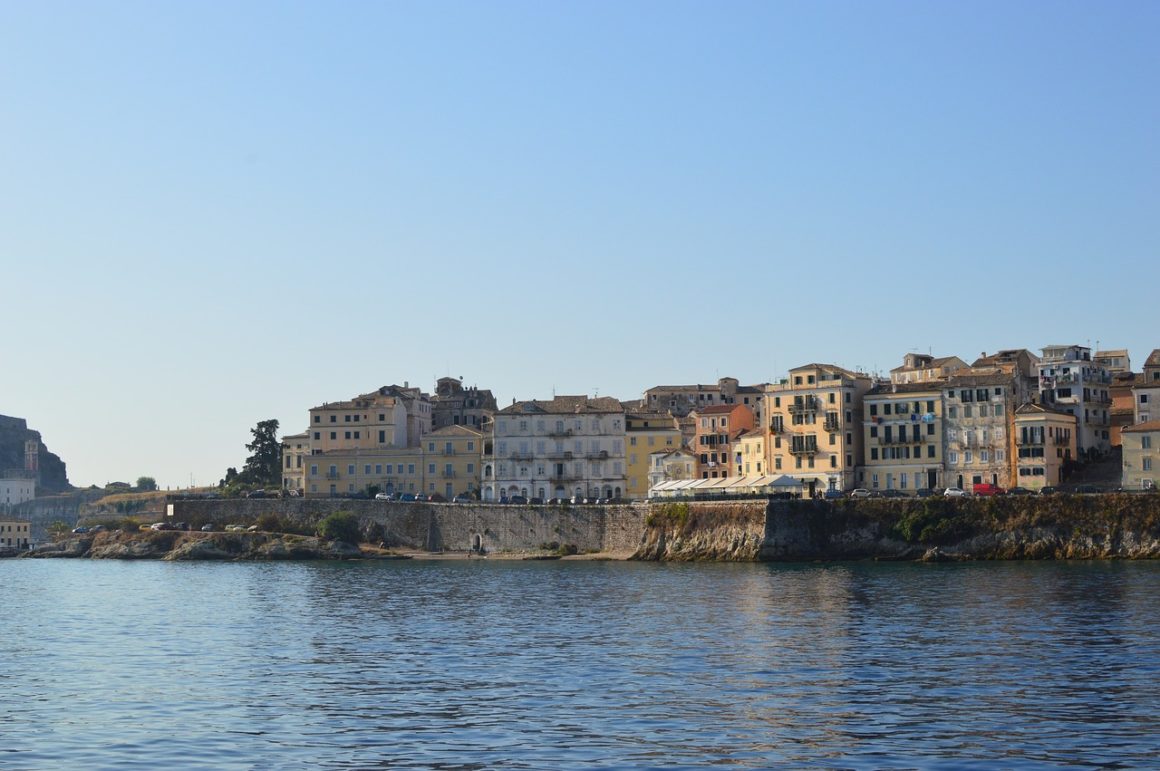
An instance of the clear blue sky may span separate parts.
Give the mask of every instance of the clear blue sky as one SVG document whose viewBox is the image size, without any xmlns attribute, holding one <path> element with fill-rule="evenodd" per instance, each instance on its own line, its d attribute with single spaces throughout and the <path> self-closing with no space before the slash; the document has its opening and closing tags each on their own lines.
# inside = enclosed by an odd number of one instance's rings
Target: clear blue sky
<svg viewBox="0 0 1160 771">
<path fill-rule="evenodd" d="M 1160 341 L 1156 307 L 1160 261 L 1160 2 L 588 2 L 566 3 L 0 2 L 0 292 L 7 333 L 0 348 L 0 413 L 25 417 L 67 464 L 74 485 L 155 476 L 164 487 L 212 483 L 243 460 L 251 426 L 276 417 L 286 433 L 304 429 L 309 407 L 405 380 L 429 389 L 447 373 L 494 391 L 500 401 L 584 392 L 630 398 L 659 383 L 771 380 L 810 360 L 885 372 L 913 349 L 972 359 L 982 351 L 1070 343 L 1129 348 L 1136 368 Z"/>
</svg>

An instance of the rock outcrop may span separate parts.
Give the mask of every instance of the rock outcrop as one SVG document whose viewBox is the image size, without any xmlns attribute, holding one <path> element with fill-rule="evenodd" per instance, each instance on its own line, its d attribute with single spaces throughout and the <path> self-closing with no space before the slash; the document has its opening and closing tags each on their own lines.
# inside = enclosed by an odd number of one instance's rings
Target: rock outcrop
<svg viewBox="0 0 1160 771">
<path fill-rule="evenodd" d="M 84 538 L 74 538 L 38 547 L 24 555 L 35 558 L 69 557 L 78 558 L 135 560 L 158 559 L 178 561 L 201 560 L 272 560 L 357 559 L 366 556 L 356 545 L 314 537 L 274 533 L 199 533 L 170 531 L 130 533 L 111 531 Z"/>
</svg>

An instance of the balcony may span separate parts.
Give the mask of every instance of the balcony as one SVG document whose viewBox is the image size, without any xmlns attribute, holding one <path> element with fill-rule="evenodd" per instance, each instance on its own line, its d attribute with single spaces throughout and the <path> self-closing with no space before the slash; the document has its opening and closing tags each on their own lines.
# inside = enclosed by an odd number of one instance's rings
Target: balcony
<svg viewBox="0 0 1160 771">
<path fill-rule="evenodd" d="M 774 434 L 778 434 L 785 433 L 786 430 L 783 423 L 775 420 L 770 425 L 770 431 Z"/>
<path fill-rule="evenodd" d="M 508 456 L 510 460 L 517 462 L 529 462 L 533 460 L 533 456 L 529 453 L 513 452 Z"/>
<path fill-rule="evenodd" d="M 331 480 L 338 480 L 341 478 L 339 472 L 327 472 L 326 479 Z"/>
<path fill-rule="evenodd" d="M 1045 444 L 1043 437 L 1038 436 L 1027 438 L 1025 438 L 1020 435 L 1016 437 L 1016 445 L 1021 447 L 1042 446 Z"/>
<path fill-rule="evenodd" d="M 814 397 L 805 397 L 801 402 L 796 401 L 790 404 L 788 408 L 791 415 L 817 411 L 819 408 L 819 401 Z"/>
<path fill-rule="evenodd" d="M 440 473 L 441 478 L 452 478 L 456 477 L 456 472 L 453 470 L 449 471 L 445 470 Z"/>
<path fill-rule="evenodd" d="M 558 439 L 562 439 L 567 438 L 573 436 L 573 429 L 566 429 L 561 431 L 552 431 L 547 434 L 548 438 Z"/>
<path fill-rule="evenodd" d="M 828 419 L 824 422 L 822 427 L 824 431 L 831 433 L 840 431 L 840 425 L 839 421 L 835 420 L 830 420 Z"/>
<path fill-rule="evenodd" d="M 608 459 L 609 456 L 608 451 L 598 451 L 600 452 L 591 453 L 587 454 L 585 459 L 595 461 Z"/>
<path fill-rule="evenodd" d="M 816 443 L 807 443 L 801 444 L 797 443 L 793 443 L 790 448 L 791 455 L 812 455 L 818 453 L 818 448 Z"/>
<path fill-rule="evenodd" d="M 552 461 L 569 461 L 573 459 L 573 453 L 570 451 L 564 451 L 560 452 L 551 452 L 546 457 Z"/>
</svg>

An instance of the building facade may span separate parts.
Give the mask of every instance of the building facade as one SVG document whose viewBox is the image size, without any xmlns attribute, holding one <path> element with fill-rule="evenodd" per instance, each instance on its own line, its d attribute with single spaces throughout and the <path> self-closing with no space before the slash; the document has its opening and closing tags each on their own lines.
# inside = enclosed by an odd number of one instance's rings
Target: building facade
<svg viewBox="0 0 1160 771">
<path fill-rule="evenodd" d="M 890 375 L 891 382 L 900 385 L 939 382 L 944 380 L 956 371 L 966 368 L 967 364 L 957 356 L 935 358 L 931 355 L 915 353 L 908 353 L 904 358 L 904 363 L 899 367 L 892 369 Z"/>
<path fill-rule="evenodd" d="M 1036 492 L 1046 486 L 1057 486 L 1062 483 L 1065 466 L 1076 457 L 1076 419 L 1069 413 L 1053 410 L 1038 404 L 1028 403 L 1017 407 L 1014 424 L 1015 442 L 1017 450 L 1016 469 L 1016 485 Z"/>
<path fill-rule="evenodd" d="M 657 386 L 644 391 L 644 410 L 666 412 L 677 417 L 685 417 L 692 412 L 715 406 L 741 404 L 748 406 L 754 414 L 756 422 L 760 423 L 764 388 L 760 386 L 742 386 L 736 378 L 722 377 L 713 385 L 698 384 L 690 385 Z"/>
<path fill-rule="evenodd" d="M 659 451 L 650 454 L 650 462 L 649 485 L 650 490 L 665 482 L 696 479 L 696 469 L 697 465 L 696 456 L 690 450 L 683 448 L 670 451 Z"/>
<path fill-rule="evenodd" d="M 694 422 L 694 436 L 692 448 L 698 460 L 698 475 L 702 478 L 720 478 L 732 476 L 731 469 L 734 445 L 740 435 L 754 429 L 754 414 L 747 405 L 727 404 L 701 408 L 689 414 Z"/>
<path fill-rule="evenodd" d="M 7 474 L 4 478 L 0 478 L 0 508 L 13 506 L 35 499 L 36 479 L 31 475 L 24 475 L 14 471 Z"/>
<path fill-rule="evenodd" d="M 619 401 L 612 397 L 555 396 L 552 400 L 518 402 L 497 412 L 493 421 L 492 438 L 493 453 L 484 463 L 483 500 L 499 500 L 519 495 L 531 498 L 623 498 L 627 489 L 625 413 Z"/>
<path fill-rule="evenodd" d="M 767 454 L 765 448 L 767 440 L 767 433 L 757 426 L 753 431 L 743 431 L 734 444 L 734 476 L 741 477 L 752 477 L 766 475 Z"/>
<path fill-rule="evenodd" d="M 824 490 L 847 490 L 856 486 L 857 470 L 863 459 L 863 396 L 874 384 L 869 375 L 849 371 L 834 365 L 813 363 L 790 370 L 788 378 L 766 387 L 763 412 L 769 423 L 763 428 L 771 435 L 766 444 L 768 456 L 766 467 L 769 474 L 785 474 L 801 481 L 806 494 L 811 497 Z"/>
<path fill-rule="evenodd" d="M 1153 420 L 1125 428 L 1122 435 L 1122 485 L 1125 489 L 1136 490 L 1155 490 L 1157 481 L 1160 477 L 1160 420 Z"/>
<path fill-rule="evenodd" d="M 481 431 L 497 410 L 496 401 L 491 391 L 473 386 L 464 388 L 460 379 L 445 376 L 437 381 L 435 392 L 431 398 L 432 412 L 432 426 L 434 430 L 456 425 L 460 425 Z"/>
<path fill-rule="evenodd" d="M 943 384 L 945 484 L 970 492 L 975 485 L 984 483 L 1005 487 L 1012 486 L 1015 475 L 1013 425 L 1016 402 L 1016 379 L 1003 373 L 954 375 Z"/>
<path fill-rule="evenodd" d="M 1055 345 L 1043 348 L 1039 366 L 1040 404 L 1075 415 L 1077 422 L 1077 443 L 1079 459 L 1093 459 L 1105 456 L 1110 450 L 1111 400 L 1109 391 L 1112 378 L 1107 370 L 1092 361 L 1090 348 L 1076 345 Z"/>
<path fill-rule="evenodd" d="M 863 403 L 864 463 L 858 474 L 858 486 L 874 490 L 893 490 L 912 491 L 946 487 L 943 447 L 944 432 L 942 383 L 933 381 L 905 384 L 877 385 L 865 394 Z"/>
<path fill-rule="evenodd" d="M 0 547 L 15 549 L 28 549 L 30 545 L 30 521 L 26 520 L 0 517 Z"/>
<path fill-rule="evenodd" d="M 1133 425 L 1160 419 L 1160 349 L 1154 349 L 1145 362 L 1144 371 L 1132 388 L 1133 398 Z"/>
<path fill-rule="evenodd" d="M 639 500 L 647 498 L 652 470 L 650 457 L 657 452 L 667 453 L 681 448 L 681 433 L 675 417 L 667 413 L 657 412 L 625 412 L 626 440 L 626 499 Z"/>
<path fill-rule="evenodd" d="M 385 386 L 377 391 L 361 395 L 351 400 L 324 404 L 309 410 L 309 429 L 312 452 L 317 454 L 335 451 L 365 450 L 419 446 L 422 437 L 431 431 L 432 407 L 427 395 L 406 386 Z"/>
<path fill-rule="evenodd" d="M 295 491 L 299 494 L 305 494 L 307 471 L 311 454 L 310 434 L 306 432 L 283 436 L 281 440 L 282 452 L 282 489 L 286 491 Z"/>
</svg>

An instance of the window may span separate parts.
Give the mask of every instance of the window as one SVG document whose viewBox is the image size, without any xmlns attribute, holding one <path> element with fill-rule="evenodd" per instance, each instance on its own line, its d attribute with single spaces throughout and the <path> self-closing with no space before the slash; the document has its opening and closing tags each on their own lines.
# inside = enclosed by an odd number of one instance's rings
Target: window
<svg viewBox="0 0 1160 771">
<path fill-rule="evenodd" d="M 1147 435 L 1141 436 L 1141 449 L 1151 449 L 1151 437 Z"/>
<path fill-rule="evenodd" d="M 333 431 L 331 432 L 330 433 L 330 439 L 332 440 L 336 440 L 337 434 L 337 432 Z"/>
<path fill-rule="evenodd" d="M 1152 460 L 1149 456 L 1142 459 L 1142 470 L 1150 472 L 1152 469 Z"/>
<path fill-rule="evenodd" d="M 320 432 L 316 431 L 313 435 L 313 439 L 317 441 L 321 440 L 320 439 Z"/>
<path fill-rule="evenodd" d="M 355 470 L 355 465 L 351 464 L 348 464 L 347 469 L 348 476 L 349 475 L 353 475 L 356 473 Z"/>
<path fill-rule="evenodd" d="M 949 406 L 947 414 L 948 414 L 948 418 L 953 419 L 957 419 L 958 416 L 957 411 L 957 406 Z"/>
</svg>

